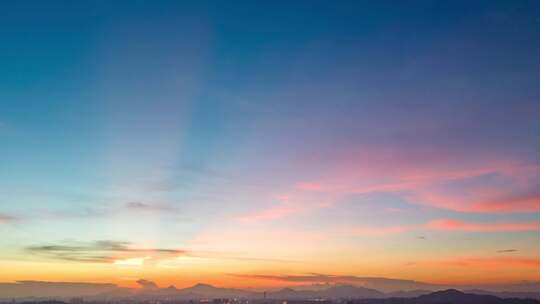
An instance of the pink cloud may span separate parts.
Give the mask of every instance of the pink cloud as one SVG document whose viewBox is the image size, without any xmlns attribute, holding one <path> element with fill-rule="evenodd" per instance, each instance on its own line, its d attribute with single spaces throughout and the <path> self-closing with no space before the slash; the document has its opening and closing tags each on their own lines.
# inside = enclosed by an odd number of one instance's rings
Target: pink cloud
<svg viewBox="0 0 540 304">
<path fill-rule="evenodd" d="M 519 222 L 507 223 L 483 223 L 467 222 L 449 219 L 438 219 L 430 222 L 423 227 L 434 230 L 453 231 L 476 232 L 501 232 L 524 231 L 535 231 L 540 230 L 540 221 Z"/>
<path fill-rule="evenodd" d="M 471 159 L 466 160 L 432 151 L 400 150 L 389 150 L 383 148 L 379 150 L 363 150 L 337 159 L 333 168 L 323 176 L 317 179 L 296 183 L 295 188 L 299 192 L 331 193 L 337 197 L 352 194 L 393 193 L 402 196 L 412 203 L 423 204 L 441 208 L 463 212 L 473 212 L 498 213 L 540 211 L 540 194 L 522 198 L 519 193 L 527 193 L 535 189 L 540 180 L 540 166 L 521 162 L 495 159 L 486 157 L 477 160 Z M 494 176 L 503 181 L 503 185 L 487 181 L 482 182 L 481 177 Z M 463 183 L 464 190 L 460 191 L 450 186 Z"/>
<path fill-rule="evenodd" d="M 492 189 L 485 189 L 477 190 L 468 195 L 459 195 L 433 191 L 420 190 L 415 194 L 410 197 L 414 200 L 419 200 L 438 207 L 462 212 L 479 213 L 504 213 L 533 212 L 540 211 L 540 194 L 525 196 L 518 196 L 508 195 L 506 189 Z"/>
<path fill-rule="evenodd" d="M 335 154 L 331 157 L 316 161 L 325 164 L 324 169 L 319 176 L 296 183 L 286 196 L 280 196 L 281 205 L 258 211 L 242 217 L 247 221 L 262 220 L 272 220 L 318 209 L 330 207 L 343 200 L 347 195 L 367 195 L 379 193 L 390 193 L 401 197 L 411 203 L 467 213 L 499 213 L 532 212 L 540 211 L 540 194 L 532 194 L 540 182 L 540 166 L 524 162 L 494 158 L 484 155 L 480 157 L 465 157 L 455 154 L 433 150 L 424 150 L 416 148 L 406 148 L 394 149 L 386 147 L 366 147 Z"/>
<path fill-rule="evenodd" d="M 540 194 L 526 197 L 518 197 L 507 199 L 488 201 L 477 202 L 471 204 L 470 209 L 471 211 L 499 213 L 512 212 L 540 211 Z"/>
<path fill-rule="evenodd" d="M 540 221 L 517 222 L 495 223 L 488 223 L 468 222 L 451 219 L 436 219 L 423 224 L 404 225 L 384 226 L 355 226 L 341 229 L 341 233 L 349 235 L 357 235 L 380 236 L 398 234 L 413 231 L 433 230 L 437 231 L 458 232 L 509 232 L 532 231 L 540 231 Z"/>
</svg>

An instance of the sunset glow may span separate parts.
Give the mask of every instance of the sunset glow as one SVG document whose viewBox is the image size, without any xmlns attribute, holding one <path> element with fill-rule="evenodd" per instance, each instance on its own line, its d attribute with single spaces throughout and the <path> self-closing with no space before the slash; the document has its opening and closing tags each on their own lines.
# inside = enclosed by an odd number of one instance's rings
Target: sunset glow
<svg viewBox="0 0 540 304">
<path fill-rule="evenodd" d="M 537 284 L 540 274 L 540 1 L 236 1 L 13 1 L 0 8 L 0 157 L 0 292 L 24 293 L 36 284 L 52 294 L 56 290 L 46 282 L 68 282 L 86 292 L 84 283 L 95 283 L 100 292 L 117 286 L 149 290 L 187 287 L 201 283 L 225 287 L 263 289 L 349 284 L 391 292 L 404 288 L 421 289 L 430 284 Z"/>
</svg>

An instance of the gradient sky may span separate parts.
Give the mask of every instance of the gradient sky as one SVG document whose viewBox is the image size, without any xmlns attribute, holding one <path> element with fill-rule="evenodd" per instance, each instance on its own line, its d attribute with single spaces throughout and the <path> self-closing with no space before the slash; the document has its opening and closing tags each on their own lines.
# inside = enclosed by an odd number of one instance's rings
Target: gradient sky
<svg viewBox="0 0 540 304">
<path fill-rule="evenodd" d="M 0 13 L 0 281 L 32 280 L 106 282 L 132 287 L 140 277 L 180 287 L 202 281 L 223 286 L 266 286 L 318 283 L 316 274 L 387 277 L 434 282 L 507 282 L 540 279 L 540 2 L 534 1 L 174 1 L 2 1 Z M 290 283 L 282 277 L 291 275 L 302 276 Z"/>
</svg>

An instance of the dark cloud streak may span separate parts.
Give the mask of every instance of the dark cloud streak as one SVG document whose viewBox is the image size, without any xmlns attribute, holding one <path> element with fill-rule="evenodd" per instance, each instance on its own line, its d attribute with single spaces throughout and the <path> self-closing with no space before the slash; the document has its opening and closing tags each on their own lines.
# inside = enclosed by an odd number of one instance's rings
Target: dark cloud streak
<svg viewBox="0 0 540 304">
<path fill-rule="evenodd" d="M 0 224 L 4 224 L 11 223 L 15 222 L 19 220 L 19 218 L 11 215 L 0 213 Z"/>
<path fill-rule="evenodd" d="M 299 275 L 272 275 L 250 274 L 229 274 L 229 275 L 237 277 L 254 279 L 271 280 L 289 282 L 299 282 L 322 283 L 334 283 L 357 282 L 363 282 L 367 279 L 371 279 L 373 278 L 356 277 L 358 276 L 330 275 L 326 274 L 310 273 L 311 274 Z"/>
<path fill-rule="evenodd" d="M 502 250 L 497 250 L 497 253 L 509 253 L 518 252 L 518 250 L 516 249 L 504 249 Z"/>
<path fill-rule="evenodd" d="M 163 256 L 176 256 L 186 254 L 186 250 L 182 250 L 163 248 L 134 248 L 130 247 L 131 243 L 123 241 L 103 240 L 100 240 L 88 243 L 76 243 L 48 245 L 30 246 L 25 248 L 26 251 L 38 256 L 52 259 L 76 262 L 103 263 L 110 263 L 120 256 L 127 257 L 137 254 L 153 254 Z"/>
</svg>

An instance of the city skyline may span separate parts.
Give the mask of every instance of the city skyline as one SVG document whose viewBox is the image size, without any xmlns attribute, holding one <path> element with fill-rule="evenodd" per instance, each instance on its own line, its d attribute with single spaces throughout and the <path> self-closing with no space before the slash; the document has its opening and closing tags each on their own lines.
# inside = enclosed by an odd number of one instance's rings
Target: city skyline
<svg viewBox="0 0 540 304">
<path fill-rule="evenodd" d="M 123 287 L 140 287 L 141 278 L 161 286 L 187 287 L 202 282 L 222 287 L 267 288 L 331 283 L 362 285 L 362 278 L 388 278 L 437 284 L 470 285 L 540 282 L 540 1 L 117 1 L 5 1 L 0 4 L 0 145 L 0 283 L 26 281 L 111 283 Z"/>
</svg>

